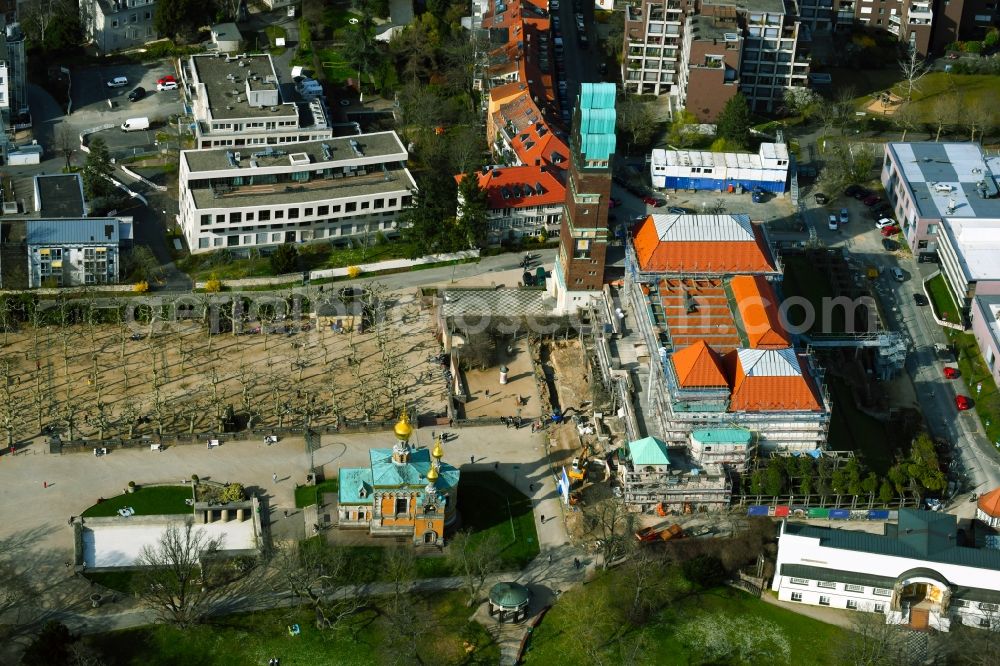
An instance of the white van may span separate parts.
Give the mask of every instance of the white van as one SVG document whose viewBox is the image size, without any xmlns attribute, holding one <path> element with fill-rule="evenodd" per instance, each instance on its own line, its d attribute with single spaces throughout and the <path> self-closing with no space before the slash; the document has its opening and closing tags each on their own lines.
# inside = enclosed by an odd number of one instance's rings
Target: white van
<svg viewBox="0 0 1000 666">
<path fill-rule="evenodd" d="M 126 132 L 145 130 L 150 127 L 150 123 L 148 117 L 127 119 L 121 126 L 121 131 Z"/>
<path fill-rule="evenodd" d="M 127 78 L 123 76 L 119 76 L 110 80 L 106 83 L 107 87 L 112 88 L 116 88 L 123 87 L 127 86 L 129 82 Z"/>
</svg>

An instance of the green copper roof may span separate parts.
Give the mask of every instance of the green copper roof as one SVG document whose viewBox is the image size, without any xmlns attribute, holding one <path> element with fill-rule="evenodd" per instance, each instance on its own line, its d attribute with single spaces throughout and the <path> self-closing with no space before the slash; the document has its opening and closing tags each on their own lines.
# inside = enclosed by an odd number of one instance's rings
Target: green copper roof
<svg viewBox="0 0 1000 666">
<path fill-rule="evenodd" d="M 670 465 L 670 460 L 665 443 L 657 438 L 651 437 L 645 438 L 628 443 L 629 455 L 634 465 Z"/>
<path fill-rule="evenodd" d="M 339 491 L 338 489 L 339 503 L 343 505 L 369 505 L 373 503 L 372 494 L 373 490 L 371 469 L 361 468 L 340 468 L 338 475 Z M 364 488 L 367 497 L 361 497 L 361 489 Z"/>
<path fill-rule="evenodd" d="M 835 529 L 789 522 L 785 526 L 786 533 L 819 539 L 822 546 L 840 549 L 958 565 L 976 568 L 1000 570 L 1000 550 L 980 549 L 956 545 L 957 537 L 956 517 L 952 515 L 912 509 L 899 509 L 898 525 L 886 524 L 884 535 L 843 529 Z"/>
<path fill-rule="evenodd" d="M 411 451 L 408 464 L 398 465 L 392 461 L 392 448 L 370 450 L 372 484 L 377 488 L 396 488 L 406 486 L 417 488 L 423 488 L 426 484 L 426 477 L 431 465 L 431 458 L 429 449 L 419 449 Z M 436 486 L 440 491 L 456 486 L 459 478 L 459 471 L 449 464 L 442 462 Z"/>
<path fill-rule="evenodd" d="M 530 597 L 530 591 L 524 586 L 515 582 L 501 582 L 494 585 L 491 589 L 489 595 L 489 599 L 493 604 L 507 608 L 517 608 L 527 603 Z"/>
<path fill-rule="evenodd" d="M 611 83 L 582 83 L 579 100 L 580 112 L 580 122 L 578 130 L 580 134 L 580 149 L 585 161 L 608 161 L 615 151 L 616 145 L 616 117 L 615 108 L 616 86 Z"/>
<path fill-rule="evenodd" d="M 700 429 L 692 431 L 691 435 L 693 439 L 703 443 L 724 443 L 748 445 L 751 440 L 751 434 L 748 430 L 736 428 L 718 428 L 714 429 Z"/>
</svg>

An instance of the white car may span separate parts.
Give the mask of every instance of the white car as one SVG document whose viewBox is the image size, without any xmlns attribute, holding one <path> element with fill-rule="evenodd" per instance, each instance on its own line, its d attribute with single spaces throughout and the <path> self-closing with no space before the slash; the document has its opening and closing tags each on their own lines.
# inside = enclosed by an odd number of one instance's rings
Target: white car
<svg viewBox="0 0 1000 666">
<path fill-rule="evenodd" d="M 157 90 L 161 91 L 178 90 L 178 83 L 175 81 L 168 81 L 157 84 Z"/>
<path fill-rule="evenodd" d="M 879 219 L 876 223 L 876 229 L 882 229 L 896 224 L 895 220 L 888 218 L 883 218 Z"/>
<path fill-rule="evenodd" d="M 118 76 L 106 82 L 107 87 L 112 88 L 126 87 L 129 83 L 127 78 L 123 76 Z"/>
<path fill-rule="evenodd" d="M 838 230 L 838 220 L 837 215 L 831 213 L 828 217 L 828 226 L 829 230 Z"/>
</svg>

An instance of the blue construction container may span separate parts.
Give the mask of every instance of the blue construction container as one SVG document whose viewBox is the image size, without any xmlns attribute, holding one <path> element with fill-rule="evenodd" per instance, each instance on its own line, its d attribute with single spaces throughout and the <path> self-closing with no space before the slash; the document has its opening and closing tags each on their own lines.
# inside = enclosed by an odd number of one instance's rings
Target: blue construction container
<svg viewBox="0 0 1000 666">
<path fill-rule="evenodd" d="M 770 507 L 761 505 L 755 505 L 748 507 L 748 516 L 768 516 Z"/>
<path fill-rule="evenodd" d="M 889 510 L 868 510 L 868 520 L 889 520 Z"/>
<path fill-rule="evenodd" d="M 831 509 L 829 515 L 829 519 L 845 520 L 849 519 L 851 514 L 850 510 L 846 509 Z"/>
</svg>

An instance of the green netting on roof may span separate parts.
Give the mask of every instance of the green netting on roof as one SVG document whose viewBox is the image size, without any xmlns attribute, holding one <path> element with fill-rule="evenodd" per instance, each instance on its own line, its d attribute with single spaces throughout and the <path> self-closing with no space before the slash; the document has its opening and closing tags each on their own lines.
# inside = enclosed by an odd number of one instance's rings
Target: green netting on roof
<svg viewBox="0 0 1000 666">
<path fill-rule="evenodd" d="M 614 109 L 581 109 L 580 123 L 581 129 L 581 134 L 585 135 L 590 134 L 614 134 L 616 122 L 616 113 Z"/>
<path fill-rule="evenodd" d="M 616 91 L 616 86 L 612 83 L 582 83 L 580 96 L 581 98 L 581 109 L 614 109 L 615 105 Z"/>
</svg>

